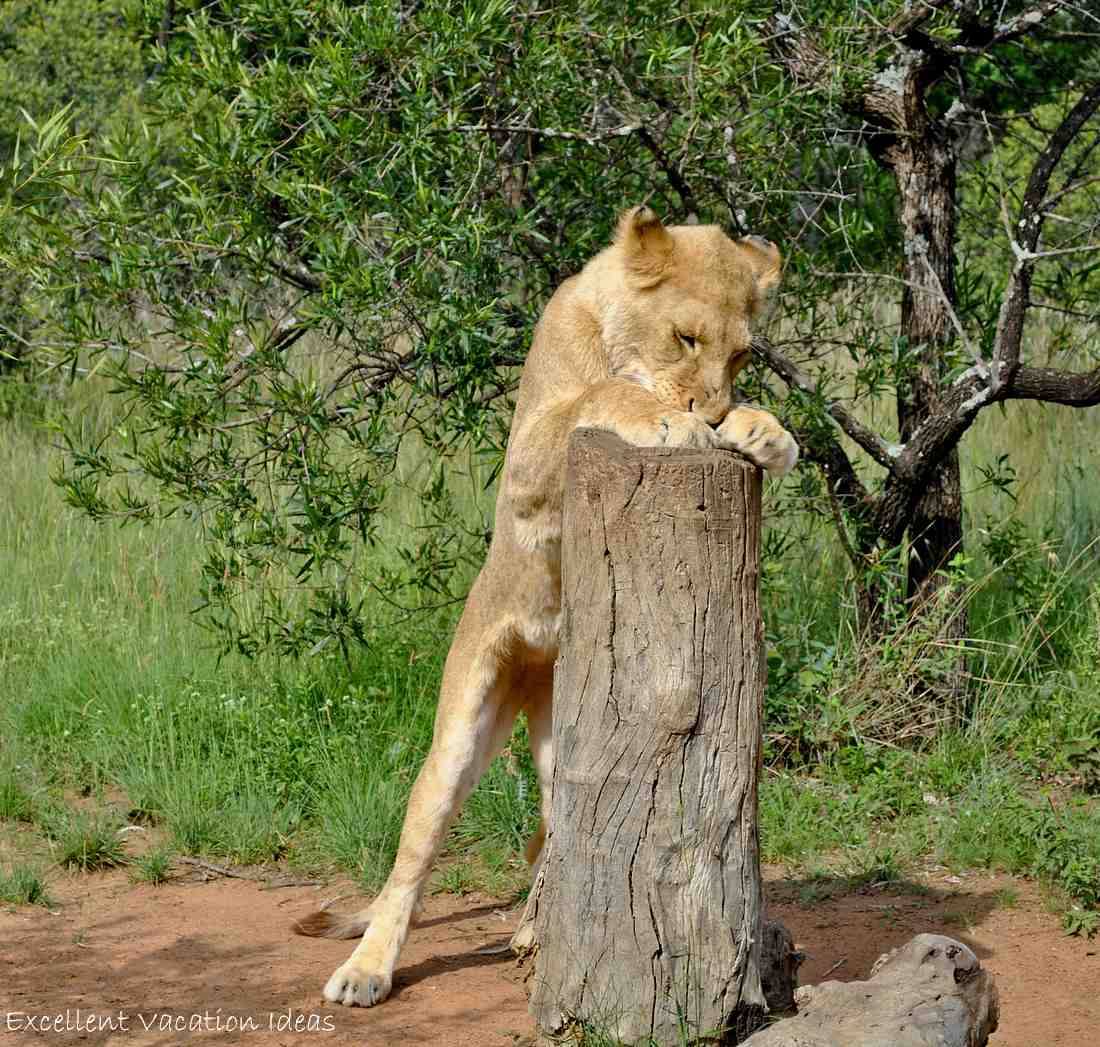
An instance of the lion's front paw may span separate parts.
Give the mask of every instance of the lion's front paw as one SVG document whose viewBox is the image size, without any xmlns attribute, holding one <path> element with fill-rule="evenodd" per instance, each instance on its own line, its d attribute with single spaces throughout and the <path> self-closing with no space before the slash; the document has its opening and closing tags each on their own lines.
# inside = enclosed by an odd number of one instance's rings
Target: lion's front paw
<svg viewBox="0 0 1100 1047">
<path fill-rule="evenodd" d="M 392 977 L 379 972 L 371 972 L 363 969 L 356 964 L 353 957 L 334 972 L 328 981 L 323 992 L 325 1000 L 347 1006 L 371 1007 L 381 1003 L 389 996 L 392 986 Z"/>
<path fill-rule="evenodd" d="M 780 476 L 784 475 L 792 469 L 797 461 L 799 453 L 798 445 L 791 434 L 769 412 L 747 407 L 737 407 L 730 412 L 716 431 L 721 446 L 740 452 L 760 466 Z"/>
<path fill-rule="evenodd" d="M 702 419 L 688 412 L 670 409 L 650 419 L 617 424 L 613 430 L 627 442 L 640 447 L 672 447 L 705 449 L 719 446 L 718 434 Z"/>
</svg>

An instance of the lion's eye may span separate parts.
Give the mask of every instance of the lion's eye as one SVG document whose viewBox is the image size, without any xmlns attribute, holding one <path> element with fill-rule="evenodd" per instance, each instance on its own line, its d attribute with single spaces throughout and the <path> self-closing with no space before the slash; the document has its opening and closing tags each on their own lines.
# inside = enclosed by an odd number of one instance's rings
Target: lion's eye
<svg viewBox="0 0 1100 1047">
<path fill-rule="evenodd" d="M 677 335 L 680 341 L 690 350 L 694 350 L 697 345 L 697 339 L 693 336 L 685 334 L 681 332 L 677 332 Z"/>
</svg>

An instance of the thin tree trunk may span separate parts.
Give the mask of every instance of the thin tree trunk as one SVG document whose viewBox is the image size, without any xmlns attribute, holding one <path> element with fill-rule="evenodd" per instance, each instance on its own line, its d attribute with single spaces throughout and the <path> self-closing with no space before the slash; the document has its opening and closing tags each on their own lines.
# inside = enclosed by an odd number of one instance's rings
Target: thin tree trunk
<svg viewBox="0 0 1100 1047">
<path fill-rule="evenodd" d="M 905 237 L 905 289 L 902 302 L 902 330 L 915 366 L 909 380 L 899 383 L 897 410 L 901 440 L 906 443 L 938 409 L 943 377 L 946 371 L 945 351 L 958 334 L 955 308 L 956 158 L 952 145 L 941 141 L 938 129 L 922 114 L 911 119 L 914 135 L 892 150 L 893 168 L 901 199 L 901 220 Z M 916 614 L 928 613 L 939 616 L 937 627 L 944 642 L 952 645 L 966 636 L 968 625 L 967 609 L 942 590 L 951 583 L 946 570 L 952 558 L 963 551 L 962 499 L 958 450 L 954 448 L 933 472 L 918 501 L 908 524 L 907 596 Z M 948 704 L 960 701 L 966 662 L 960 653 L 953 671 L 936 684 Z"/>
<path fill-rule="evenodd" d="M 939 391 L 945 370 L 944 352 L 956 335 L 952 319 L 955 308 L 955 158 L 952 150 L 933 139 L 930 131 L 927 137 L 898 152 L 894 170 L 901 197 L 901 220 L 905 232 L 906 284 L 902 302 L 902 330 L 916 365 L 910 380 L 900 384 L 897 405 L 900 436 L 905 443 L 939 406 Z M 917 597 L 929 585 L 936 586 L 938 574 L 962 547 L 962 502 L 957 451 L 952 451 L 934 474 L 916 508 L 910 524 L 909 597 Z"/>
</svg>

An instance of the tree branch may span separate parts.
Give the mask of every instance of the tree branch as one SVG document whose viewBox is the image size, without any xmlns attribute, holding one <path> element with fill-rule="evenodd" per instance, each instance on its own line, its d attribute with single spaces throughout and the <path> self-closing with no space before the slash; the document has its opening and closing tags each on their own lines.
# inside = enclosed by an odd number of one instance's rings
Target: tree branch
<svg viewBox="0 0 1100 1047">
<path fill-rule="evenodd" d="M 874 502 L 855 470 L 841 443 L 831 431 L 819 427 L 814 433 L 797 429 L 793 430 L 805 459 L 817 465 L 822 472 L 835 509 L 841 507 L 850 514 L 857 526 L 857 545 L 860 553 L 866 553 L 873 544 L 869 523 Z M 762 336 L 753 339 L 752 350 L 777 374 L 789 385 L 816 397 L 816 390 L 809 378 Z M 844 418 L 870 441 L 878 440 L 877 436 L 865 429 L 842 408 L 834 404 Z"/>
<path fill-rule="evenodd" d="M 825 404 L 825 411 L 843 431 L 878 463 L 889 470 L 893 469 L 898 452 L 879 436 L 863 424 L 838 402 L 832 401 Z M 816 397 L 820 395 L 813 381 L 790 360 L 776 349 L 770 341 L 761 336 L 755 336 L 752 342 L 752 351 L 765 362 L 767 366 L 790 386 L 811 397 Z"/>
<path fill-rule="evenodd" d="M 950 450 L 956 446 L 981 409 L 995 402 L 1011 399 L 1025 399 L 1077 407 L 1100 405 L 1100 366 L 1089 372 L 1075 373 L 1046 368 L 1019 367 L 1010 381 L 995 388 L 982 368 L 974 367 L 948 389 L 937 411 L 920 425 L 898 457 L 875 507 L 876 524 L 889 541 L 899 540 L 909 518 L 912 498 Z"/>
<path fill-rule="evenodd" d="M 1010 388 L 1019 363 L 1025 316 L 1030 303 L 1030 287 L 1034 265 L 1040 255 L 1036 251 L 1047 212 L 1045 205 L 1051 177 L 1066 150 L 1080 132 L 1085 123 L 1100 109 L 1100 82 L 1096 82 L 1086 91 L 1066 116 L 1050 138 L 1033 165 L 1021 204 L 1015 229 L 1009 232 L 1016 261 L 1005 292 L 995 332 L 992 377 L 995 387 Z"/>
<path fill-rule="evenodd" d="M 159 27 L 156 41 L 158 46 L 163 48 L 167 46 L 174 27 L 176 5 L 175 0 L 166 0 L 164 9 Z"/>
<path fill-rule="evenodd" d="M 685 214 L 698 214 L 698 205 L 694 193 L 685 180 L 679 168 L 667 154 L 650 130 L 645 125 L 638 125 L 639 137 L 665 175 L 669 183 L 680 198 Z"/>
<path fill-rule="evenodd" d="M 993 401 L 993 393 L 984 369 L 975 366 L 964 377 L 946 390 L 937 410 L 920 424 L 903 448 L 885 482 L 874 509 L 876 528 L 888 544 L 897 544 L 910 521 L 913 507 L 923 486 L 938 467 L 947 453 L 956 446 L 982 407 Z"/>
<path fill-rule="evenodd" d="M 324 283 L 300 266 L 293 268 L 273 258 L 265 259 L 267 265 L 287 282 L 302 290 L 314 292 L 318 292 L 324 290 Z M 242 257 L 248 257 L 250 261 L 255 261 L 251 257 L 242 253 Z"/>
<path fill-rule="evenodd" d="M 642 125 L 633 123 L 590 134 L 551 128 L 542 128 L 525 125 L 480 123 L 482 124 L 460 124 L 444 126 L 437 129 L 439 133 L 454 131 L 469 133 L 479 133 L 500 132 L 512 134 L 527 134 L 538 137 L 578 141 L 594 147 L 604 140 L 625 137 L 638 132 Z"/>
<path fill-rule="evenodd" d="M 680 168 L 667 153 L 648 126 L 640 119 L 637 123 L 637 131 L 640 139 L 665 175 L 669 183 L 680 198 L 686 215 L 696 214 L 698 210 L 696 195 L 685 179 Z M 645 101 L 656 106 L 667 116 L 678 112 L 678 107 L 669 103 L 666 99 L 657 97 L 650 92 L 640 93 L 637 89 L 628 84 L 621 71 L 613 63 L 609 66 L 610 74 L 624 92 L 631 97 L 641 97 Z"/>
<path fill-rule="evenodd" d="M 986 53 L 993 46 L 1015 40 L 1028 34 L 1059 10 L 1068 7 L 1066 0 L 1046 0 L 1033 8 L 997 24 L 979 20 L 967 12 L 959 15 L 959 26 L 962 31 L 955 42 L 934 38 L 925 38 L 931 46 L 943 54 L 960 55 L 973 55 Z M 903 25 L 909 36 L 917 35 L 909 31 L 924 21 L 924 17 L 906 23 L 898 19 L 898 24 Z"/>
<path fill-rule="evenodd" d="M 1048 18 L 1058 10 L 1066 6 L 1065 0 L 1048 0 L 1027 11 L 1023 12 L 1007 21 L 996 26 L 990 43 L 995 44 L 1010 41 L 1028 33 Z"/>
<path fill-rule="evenodd" d="M 1065 372 L 1047 368 L 1019 367 L 1016 372 L 1010 385 L 1003 395 L 1003 399 L 1029 399 L 1075 407 L 1100 406 L 1100 366 L 1090 372 L 1080 373 Z"/>
<path fill-rule="evenodd" d="M 858 525 L 857 540 L 859 550 L 862 554 L 874 545 L 873 538 L 869 538 L 868 523 L 875 503 L 853 467 L 850 460 L 838 441 L 833 438 L 822 438 L 793 428 L 804 458 L 818 466 L 824 475 L 831 498 L 855 519 Z"/>
<path fill-rule="evenodd" d="M 915 4 L 909 5 L 900 12 L 889 26 L 890 32 L 898 36 L 903 36 L 924 23 L 937 11 L 950 4 L 952 0 L 918 0 Z"/>
</svg>

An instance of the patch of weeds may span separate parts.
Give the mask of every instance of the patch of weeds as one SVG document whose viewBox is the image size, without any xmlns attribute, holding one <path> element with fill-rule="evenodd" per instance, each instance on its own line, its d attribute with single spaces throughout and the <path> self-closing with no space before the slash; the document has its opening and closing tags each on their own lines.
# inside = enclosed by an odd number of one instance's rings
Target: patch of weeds
<svg viewBox="0 0 1100 1047">
<path fill-rule="evenodd" d="M 216 810 L 199 803 L 186 805 L 182 810 L 172 812 L 168 820 L 169 833 L 172 842 L 183 854 L 196 855 L 215 852 L 219 833 L 218 828 L 219 816 Z"/>
<path fill-rule="evenodd" d="M 87 871 L 116 867 L 126 863 L 124 843 L 118 833 L 121 821 L 109 812 L 94 812 L 90 813 L 54 807 L 40 822 L 44 832 L 54 845 L 58 863 L 67 867 Z"/>
<path fill-rule="evenodd" d="M 36 870 L 28 866 L 15 866 L 6 872 L 0 872 L 0 900 L 17 905 L 40 905 L 48 908 L 52 903 L 47 893 L 44 880 Z"/>
<path fill-rule="evenodd" d="M 156 886 L 165 883 L 170 875 L 172 860 L 172 853 L 166 849 L 157 849 L 135 858 L 130 862 L 130 877 L 133 882 Z"/>
<path fill-rule="evenodd" d="M 499 898 L 509 898 L 516 902 L 522 899 L 530 885 L 530 871 L 526 861 L 497 840 L 465 847 L 455 846 L 448 848 L 432 882 L 432 892 L 462 895 L 477 891 Z"/>
<path fill-rule="evenodd" d="M 862 888 L 880 887 L 897 883 L 902 879 L 902 871 L 897 857 L 891 849 L 876 849 L 867 858 L 866 862 L 851 875 L 850 880 L 851 886 L 857 889 Z"/>
<path fill-rule="evenodd" d="M 805 861 L 844 847 L 867 848 L 871 826 L 860 796 L 847 786 L 817 778 L 803 778 L 788 773 L 760 781 L 760 830 L 763 858 L 768 861 L 779 862 Z"/>
<path fill-rule="evenodd" d="M 515 896 L 519 891 L 529 887 L 531 875 L 529 866 L 524 858 L 516 854 L 511 848 L 500 843 L 491 843 L 479 845 L 477 852 L 479 862 L 478 879 L 480 888 L 489 894 L 497 896 Z"/>
<path fill-rule="evenodd" d="M 34 820 L 35 806 L 32 798 L 15 776 L 14 771 L 6 769 L 0 772 L 0 819 L 24 822 L 30 822 Z"/>
<path fill-rule="evenodd" d="M 1073 739 L 1066 751 L 1066 758 L 1075 773 L 1079 775 L 1085 788 L 1092 792 L 1100 792 L 1100 738 L 1092 737 Z"/>
<path fill-rule="evenodd" d="M 1014 889 L 1009 887 L 1005 887 L 997 890 L 993 895 L 993 902 L 996 907 L 1000 909 L 1013 909 L 1017 907 L 1019 903 L 1019 893 Z"/>
<path fill-rule="evenodd" d="M 215 850 L 240 863 L 257 863 L 278 859 L 286 851 L 289 839 L 302 819 L 301 806 L 295 801 L 282 802 L 274 795 L 251 788 L 242 790 L 218 812 Z"/>
<path fill-rule="evenodd" d="M 273 797 L 253 791 L 247 791 L 217 804 L 188 803 L 179 811 L 168 810 L 166 821 L 172 843 L 181 852 L 191 855 L 216 855 L 244 865 L 274 860 L 282 856 L 288 847 L 290 837 L 301 820 L 301 808 L 295 803 L 281 804 Z"/>
<path fill-rule="evenodd" d="M 927 884 L 916 880 L 907 880 L 898 885 L 898 889 L 902 891 L 911 898 L 920 899 L 925 905 L 931 899 L 934 893 L 933 888 Z"/>
<path fill-rule="evenodd" d="M 1069 935 L 1089 938 L 1093 938 L 1100 929 L 1100 912 L 1084 909 L 1078 906 L 1073 906 L 1063 914 L 1062 921 L 1064 931 Z"/>
<path fill-rule="evenodd" d="M 319 850 L 356 875 L 366 890 L 371 891 L 381 886 L 389 872 L 396 853 L 409 786 L 399 778 L 366 772 L 353 753 L 337 753 L 323 767 L 315 801 L 319 824 L 316 839 Z"/>
<path fill-rule="evenodd" d="M 952 910 L 942 913 L 940 917 L 940 922 L 946 926 L 958 926 L 967 923 L 967 918 L 964 913 Z"/>
<path fill-rule="evenodd" d="M 849 745 L 837 751 L 829 762 L 830 776 L 857 789 L 863 812 L 866 816 L 877 819 L 896 818 L 923 811 L 925 804 L 916 769 L 917 759 L 914 754 L 871 745 Z"/>
<path fill-rule="evenodd" d="M 959 865 L 988 867 L 1040 877 L 1061 891 L 1086 914 L 1100 911 L 1100 812 L 1082 800 L 1055 805 L 1052 800 L 1037 803 L 1021 793 L 1018 786 L 1006 775 L 990 775 L 963 796 L 955 811 L 941 824 L 940 846 L 949 861 Z M 1088 916 L 1073 916 L 1071 909 L 1065 918 L 1081 930 L 1072 933 L 1087 933 Z"/>
<path fill-rule="evenodd" d="M 433 885 L 433 893 L 444 893 L 462 896 L 468 894 L 475 889 L 475 878 L 469 867 L 464 863 L 456 863 L 443 868 L 436 876 Z"/>
<path fill-rule="evenodd" d="M 501 844 L 520 854 L 538 823 L 538 793 L 537 778 L 530 754 L 525 723 L 522 717 L 508 745 L 499 757 L 494 760 L 465 805 L 454 834 L 464 845 L 480 842 Z"/>
<path fill-rule="evenodd" d="M 798 903 L 804 907 L 810 907 L 821 902 L 828 901 L 844 891 L 846 887 L 842 880 L 822 869 L 817 869 L 809 873 L 806 878 L 798 887 Z"/>
</svg>

